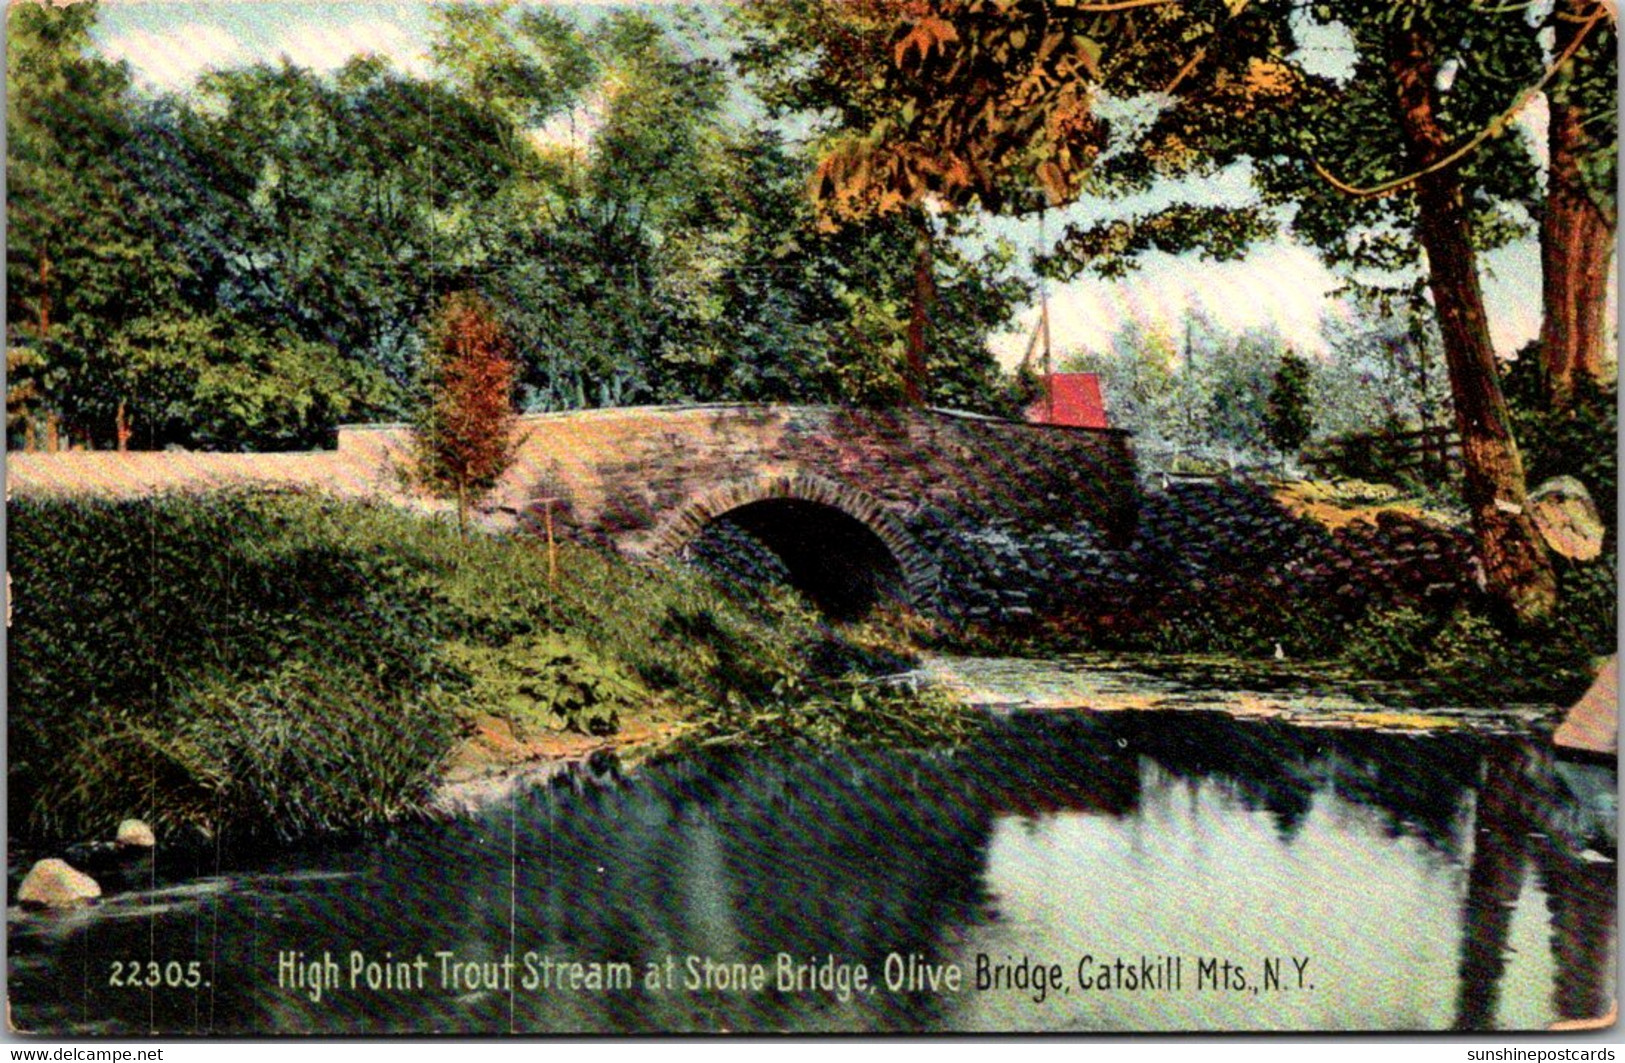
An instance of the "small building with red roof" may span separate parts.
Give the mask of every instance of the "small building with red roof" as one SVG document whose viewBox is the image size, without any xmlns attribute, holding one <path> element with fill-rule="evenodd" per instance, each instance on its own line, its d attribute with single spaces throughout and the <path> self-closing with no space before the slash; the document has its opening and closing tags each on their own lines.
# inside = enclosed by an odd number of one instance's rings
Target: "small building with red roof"
<svg viewBox="0 0 1625 1063">
<path fill-rule="evenodd" d="M 1024 410 L 1024 418 L 1027 422 L 1086 428 L 1110 428 L 1099 379 L 1097 373 L 1054 373 L 1041 378 L 1042 395 Z"/>
</svg>

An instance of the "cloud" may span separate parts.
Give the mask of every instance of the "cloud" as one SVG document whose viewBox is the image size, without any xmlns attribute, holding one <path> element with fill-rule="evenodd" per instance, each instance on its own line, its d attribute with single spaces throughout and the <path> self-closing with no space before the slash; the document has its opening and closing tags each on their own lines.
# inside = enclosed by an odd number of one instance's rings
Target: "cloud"
<svg viewBox="0 0 1625 1063">
<path fill-rule="evenodd" d="M 112 59 L 128 61 L 140 81 L 162 90 L 174 90 L 187 87 L 200 74 L 210 69 L 248 61 L 250 56 L 240 41 L 229 31 L 218 25 L 202 23 L 187 23 L 162 30 L 132 30 L 113 37 L 102 43 L 102 51 Z"/>
<path fill-rule="evenodd" d="M 418 75 L 426 74 L 430 67 L 426 46 L 397 22 L 379 18 L 369 18 L 335 24 L 306 24 L 289 27 L 268 50 L 271 55 L 286 55 L 294 64 L 322 72 L 338 69 L 356 55 L 371 54 L 389 59 L 399 70 Z"/>
<path fill-rule="evenodd" d="M 1296 349 L 1314 355 L 1326 351 L 1321 329 L 1322 316 L 1336 305 L 1330 294 L 1338 282 L 1311 250 L 1285 241 L 1263 247 L 1242 261 L 1217 263 L 1159 254 L 1147 256 L 1141 269 L 1118 281 L 1085 277 L 1050 292 L 1051 339 L 1055 355 L 1084 350 L 1108 351 L 1113 334 L 1130 321 L 1163 328 L 1177 336 L 1188 313 L 1199 312 L 1229 332 L 1272 328 Z M 1036 305 L 1021 316 L 1016 330 L 993 339 L 992 346 L 1002 365 L 1019 364 L 1040 315 Z"/>
<path fill-rule="evenodd" d="M 148 16 L 139 24 L 109 35 L 99 46 L 108 57 L 129 62 L 139 82 L 164 91 L 184 90 L 207 70 L 289 58 L 293 63 L 322 73 L 335 70 L 358 54 L 373 54 L 389 59 L 398 69 L 417 76 L 427 75 L 430 67 L 426 43 L 400 22 L 373 14 L 349 20 L 335 19 L 330 11 L 317 10 L 316 17 L 292 22 L 239 16 L 256 14 L 252 9 L 232 9 L 237 21 L 193 21 L 169 25 L 162 7 L 136 10 L 130 17 Z"/>
</svg>

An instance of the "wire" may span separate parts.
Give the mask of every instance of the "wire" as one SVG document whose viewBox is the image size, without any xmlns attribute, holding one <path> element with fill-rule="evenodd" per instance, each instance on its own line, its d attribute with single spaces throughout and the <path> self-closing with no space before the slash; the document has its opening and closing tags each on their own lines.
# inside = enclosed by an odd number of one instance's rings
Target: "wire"
<svg viewBox="0 0 1625 1063">
<path fill-rule="evenodd" d="M 1526 90 L 1505 110 L 1462 146 L 1425 168 L 1404 176 L 1366 188 L 1356 187 L 1337 178 L 1318 160 L 1311 160 L 1317 174 L 1338 190 L 1356 198 L 1374 198 L 1388 195 L 1460 161 L 1490 137 L 1497 134 L 1538 92 L 1542 91 L 1575 54 L 1590 32 L 1607 14 L 1606 7 L 1599 5 L 1598 10 L 1587 19 L 1563 53 L 1551 64 L 1538 82 Z"/>
</svg>

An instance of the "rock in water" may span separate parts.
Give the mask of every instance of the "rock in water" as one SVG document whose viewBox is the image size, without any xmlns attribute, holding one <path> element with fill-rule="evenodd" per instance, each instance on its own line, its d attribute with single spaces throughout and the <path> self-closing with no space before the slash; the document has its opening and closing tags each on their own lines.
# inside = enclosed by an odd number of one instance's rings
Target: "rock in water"
<svg viewBox="0 0 1625 1063">
<path fill-rule="evenodd" d="M 151 848 L 157 845 L 153 829 L 140 819 L 125 819 L 118 825 L 115 841 L 119 846 Z"/>
<path fill-rule="evenodd" d="M 1582 482 L 1570 476 L 1559 476 L 1545 481 L 1529 494 L 1531 516 L 1549 547 L 1563 557 L 1586 562 L 1600 556 L 1605 529 L 1594 501 Z"/>
<path fill-rule="evenodd" d="M 73 868 L 61 859 L 51 858 L 37 862 L 26 875 L 19 889 L 17 902 L 24 907 L 59 909 L 77 907 L 99 898 L 102 891 L 96 881 L 89 876 Z"/>
<path fill-rule="evenodd" d="M 1617 679 L 1618 657 L 1613 654 L 1598 669 L 1593 684 L 1583 697 L 1569 711 L 1553 736 L 1553 743 L 1560 748 L 1611 757 L 1617 753 Z"/>
</svg>

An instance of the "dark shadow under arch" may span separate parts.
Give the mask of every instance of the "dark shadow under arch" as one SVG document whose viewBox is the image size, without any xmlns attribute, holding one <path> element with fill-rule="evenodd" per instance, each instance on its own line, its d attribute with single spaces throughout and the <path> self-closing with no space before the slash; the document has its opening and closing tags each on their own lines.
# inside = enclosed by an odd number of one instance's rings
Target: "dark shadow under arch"
<svg viewBox="0 0 1625 1063">
<path fill-rule="evenodd" d="M 862 522 L 829 504 L 790 498 L 773 498 L 751 502 L 719 515 L 688 544 L 684 553 L 741 583 L 782 582 L 796 589 L 826 616 L 838 620 L 856 620 L 884 601 L 906 599 L 906 586 L 901 566 L 884 542 Z"/>
<path fill-rule="evenodd" d="M 937 589 L 938 567 L 880 501 L 861 490 L 811 474 L 801 473 L 721 484 L 692 499 L 660 526 L 647 550 L 652 557 L 694 553 L 690 548 L 710 528 L 710 536 L 744 535 L 782 564 L 782 576 L 834 616 L 857 616 L 889 597 L 918 606 L 932 601 Z"/>
</svg>

